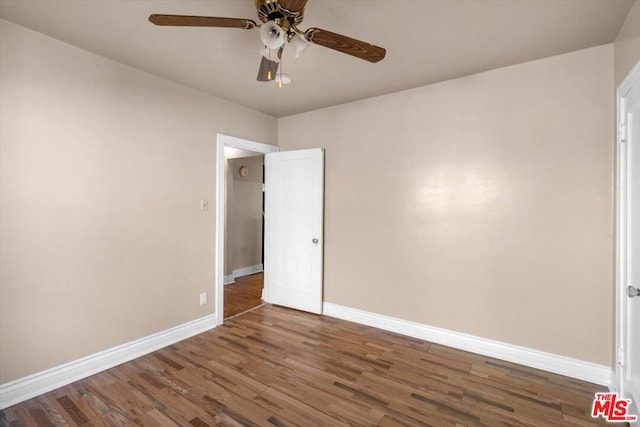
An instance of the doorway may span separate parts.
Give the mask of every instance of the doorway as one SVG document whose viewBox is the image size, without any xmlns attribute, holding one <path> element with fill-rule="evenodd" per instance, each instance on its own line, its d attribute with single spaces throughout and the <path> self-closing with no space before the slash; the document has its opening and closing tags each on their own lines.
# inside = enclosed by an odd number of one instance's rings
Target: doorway
<svg viewBox="0 0 640 427">
<path fill-rule="evenodd" d="M 217 146 L 216 173 L 217 180 L 216 195 L 216 236 L 215 289 L 216 322 L 219 326 L 224 320 L 224 282 L 226 234 L 225 227 L 227 212 L 225 191 L 228 171 L 224 152 L 225 146 L 264 154 L 264 285 L 262 296 L 264 302 L 315 313 L 321 315 L 323 304 L 324 201 L 324 149 L 317 148 L 279 152 L 278 147 L 218 134 Z"/>
<path fill-rule="evenodd" d="M 264 188 L 264 153 L 224 146 L 226 165 L 226 195 L 224 277 L 224 318 L 226 319 L 261 305 L 264 280 L 263 270 Z"/>
<path fill-rule="evenodd" d="M 217 161 L 216 262 L 215 292 L 217 320 L 218 324 L 222 324 L 224 319 L 261 304 L 263 281 L 263 234 L 263 200 L 262 191 L 264 155 L 279 150 L 274 146 L 219 134 L 217 140 Z M 227 297 L 229 304 L 225 304 L 225 293 Z"/>
</svg>

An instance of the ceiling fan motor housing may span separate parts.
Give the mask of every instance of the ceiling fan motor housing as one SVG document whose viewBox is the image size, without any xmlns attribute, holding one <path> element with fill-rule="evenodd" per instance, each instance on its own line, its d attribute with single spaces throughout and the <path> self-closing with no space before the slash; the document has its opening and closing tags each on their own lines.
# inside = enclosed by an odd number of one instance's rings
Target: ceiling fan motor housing
<svg viewBox="0 0 640 427">
<path fill-rule="evenodd" d="M 304 10 L 302 10 L 295 12 L 290 11 L 282 7 L 277 0 L 255 0 L 255 3 L 258 15 L 261 21 L 265 23 L 270 21 L 274 21 L 283 19 L 287 21 L 289 25 L 298 25 L 302 22 L 304 14 L 303 15 Z"/>
</svg>

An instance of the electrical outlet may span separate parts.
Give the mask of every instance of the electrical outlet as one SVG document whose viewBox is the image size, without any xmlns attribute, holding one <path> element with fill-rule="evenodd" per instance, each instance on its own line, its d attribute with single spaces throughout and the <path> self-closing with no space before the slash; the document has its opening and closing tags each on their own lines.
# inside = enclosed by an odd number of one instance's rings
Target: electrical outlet
<svg viewBox="0 0 640 427">
<path fill-rule="evenodd" d="M 201 202 L 201 211 L 205 212 L 208 211 L 209 205 L 208 200 L 206 199 L 202 199 Z"/>
<path fill-rule="evenodd" d="M 207 302 L 207 293 L 205 292 L 206 293 L 201 293 L 199 298 L 200 304 L 201 305 L 205 305 Z"/>
</svg>

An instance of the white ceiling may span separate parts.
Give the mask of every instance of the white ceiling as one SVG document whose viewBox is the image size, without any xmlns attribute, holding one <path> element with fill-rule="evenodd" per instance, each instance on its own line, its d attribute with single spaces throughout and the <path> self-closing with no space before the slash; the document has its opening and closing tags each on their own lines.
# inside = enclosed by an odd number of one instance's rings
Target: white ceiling
<svg viewBox="0 0 640 427">
<path fill-rule="evenodd" d="M 284 72 L 293 76 L 293 83 L 280 90 L 275 83 L 256 82 L 260 44 L 258 30 L 207 28 L 157 27 L 147 22 L 148 14 L 155 13 L 217 16 L 248 18 L 258 21 L 253 0 L 1 0 L 0 17 L 101 55 L 274 116 L 280 117 L 450 79 L 505 66 L 613 42 L 634 0 L 309 0 L 301 28 L 318 27 L 357 38 L 387 48 L 387 56 L 381 63 L 373 64 L 318 46 L 310 46 L 300 59 L 294 59 L 289 49 L 284 52 Z"/>
</svg>

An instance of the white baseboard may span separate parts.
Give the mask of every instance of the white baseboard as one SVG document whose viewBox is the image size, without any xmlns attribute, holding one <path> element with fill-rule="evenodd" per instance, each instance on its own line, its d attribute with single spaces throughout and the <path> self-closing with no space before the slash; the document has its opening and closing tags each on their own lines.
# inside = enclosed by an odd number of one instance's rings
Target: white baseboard
<svg viewBox="0 0 640 427">
<path fill-rule="evenodd" d="M 241 277 L 261 272 L 263 271 L 263 264 L 256 264 L 254 265 L 234 270 L 233 271 L 234 278 Z"/>
<path fill-rule="evenodd" d="M 329 316 L 362 324 L 420 339 L 479 354 L 578 379 L 605 386 L 611 386 L 612 371 L 610 367 L 528 348 L 426 325 L 325 302 L 323 306 L 323 314 Z"/>
<path fill-rule="evenodd" d="M 232 274 L 224 276 L 224 285 L 233 284 L 236 278 L 258 273 L 263 271 L 263 264 L 256 264 L 251 266 L 245 267 L 238 269 L 232 271 Z"/>
<path fill-rule="evenodd" d="M 139 357 L 198 334 L 214 328 L 218 324 L 216 313 L 180 325 L 85 357 L 5 384 L 0 384 L 0 410 L 87 377 Z"/>
</svg>

